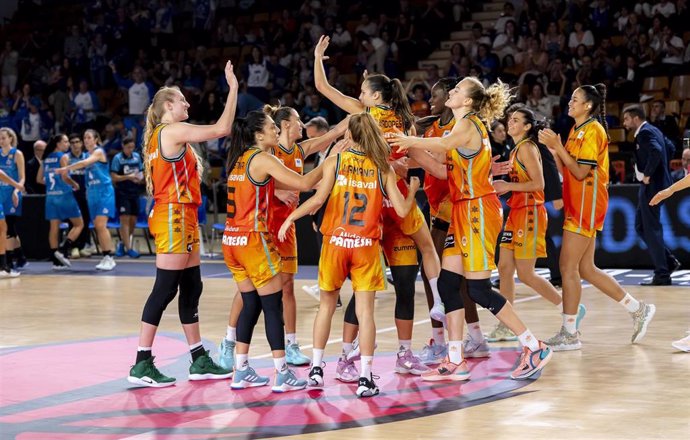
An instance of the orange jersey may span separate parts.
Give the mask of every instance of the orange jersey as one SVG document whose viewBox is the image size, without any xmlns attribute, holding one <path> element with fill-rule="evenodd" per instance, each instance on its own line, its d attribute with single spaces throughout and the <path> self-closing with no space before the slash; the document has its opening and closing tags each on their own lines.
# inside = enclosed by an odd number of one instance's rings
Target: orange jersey
<svg viewBox="0 0 690 440">
<path fill-rule="evenodd" d="M 447 153 L 448 180 L 451 201 L 455 203 L 459 201 L 476 199 L 496 192 L 492 184 L 491 163 L 492 155 L 488 132 L 479 118 L 472 112 L 463 117 L 472 122 L 481 135 L 481 144 L 478 150 L 470 151 L 463 149 L 454 149 Z"/>
<path fill-rule="evenodd" d="M 383 134 L 397 132 L 407 133 L 403 119 L 391 108 L 383 105 L 378 105 L 378 106 L 366 108 L 366 112 L 372 115 L 372 116 L 376 121 Z M 396 151 L 391 153 L 390 160 L 396 160 L 403 157 L 407 154 L 405 153 L 400 153 Z"/>
<path fill-rule="evenodd" d="M 288 168 L 299 174 L 303 174 L 304 153 L 302 149 L 298 144 L 294 144 L 291 149 L 287 149 L 280 145 L 274 149 L 273 154 Z M 277 232 L 284 221 L 295 209 L 287 205 L 274 196 L 272 201 L 271 210 L 271 230 Z M 294 192 L 299 196 L 299 191 Z"/>
<path fill-rule="evenodd" d="M 441 203 L 442 202 L 449 197 L 449 191 L 448 180 L 444 179 L 438 179 L 428 172 L 424 179 L 424 189 L 430 206 L 434 211 L 438 211 Z M 440 117 L 425 131 L 424 136 L 425 138 L 436 137 L 444 137 L 450 134 L 455 124 L 455 119 L 453 118 L 447 125 L 440 125 Z"/>
<path fill-rule="evenodd" d="M 544 204 L 544 190 L 531 192 L 520 192 L 512 191 L 511 196 L 507 203 L 511 208 L 532 207 Z M 528 139 L 524 139 L 518 143 L 511 153 L 510 160 L 513 166 L 509 174 L 511 182 L 521 183 L 528 182 L 532 180 L 529 175 L 525 166 L 518 158 L 518 150 L 527 142 L 533 143 Z"/>
<path fill-rule="evenodd" d="M 237 161 L 234 167 L 228 175 L 227 184 L 228 193 L 227 204 L 226 232 L 268 232 L 268 217 L 270 202 L 274 192 L 274 181 L 270 176 L 264 182 L 257 182 L 249 175 L 249 167 L 252 159 L 262 151 L 257 148 L 249 148 Z"/>
<path fill-rule="evenodd" d="M 168 124 L 159 124 L 154 129 L 147 146 L 147 153 L 150 158 L 147 168 L 153 183 L 153 196 L 156 204 L 165 204 L 172 203 L 200 205 L 201 201 L 200 179 L 196 157 L 190 145 L 186 144 L 179 156 L 175 158 L 164 158 L 161 149 L 161 131 Z"/>
<path fill-rule="evenodd" d="M 337 155 L 336 179 L 328 200 L 321 228 L 322 234 L 327 237 L 332 237 L 331 242 L 342 247 L 351 247 L 370 246 L 372 239 L 380 239 L 382 233 L 381 214 L 384 200 L 386 196 L 381 173 L 374 163 L 361 152 L 350 150 Z"/>
<path fill-rule="evenodd" d="M 590 232 L 602 229 L 608 205 L 608 193 L 609 171 L 608 140 L 605 130 L 599 122 L 594 119 L 590 119 L 579 126 L 571 129 L 565 148 L 572 157 L 580 164 L 593 166 L 588 175 L 581 181 L 577 180 L 566 167 L 563 167 L 563 195 L 565 218 L 565 223 L 573 233 Z"/>
</svg>

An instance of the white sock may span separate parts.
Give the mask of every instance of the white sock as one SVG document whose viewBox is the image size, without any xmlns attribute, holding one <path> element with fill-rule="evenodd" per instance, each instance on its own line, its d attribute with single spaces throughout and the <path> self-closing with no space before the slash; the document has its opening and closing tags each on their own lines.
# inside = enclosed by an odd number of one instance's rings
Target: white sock
<svg viewBox="0 0 690 440">
<path fill-rule="evenodd" d="M 432 336 L 435 344 L 438 345 L 444 345 L 445 343 L 445 333 L 444 328 L 440 327 L 442 328 L 432 328 Z"/>
<path fill-rule="evenodd" d="M 191 351 L 192 351 L 203 345 L 201 341 L 198 342 L 198 343 L 191 345 L 189 345 L 190 352 Z"/>
<path fill-rule="evenodd" d="M 627 291 L 625 296 L 619 303 L 624 306 L 627 310 L 627 311 L 631 313 L 635 312 L 639 309 L 640 305 L 640 303 L 628 293 L 627 294 Z"/>
<path fill-rule="evenodd" d="M 528 328 L 524 333 L 517 336 L 519 340 L 522 345 L 527 347 L 533 352 L 539 350 L 539 345 L 538 341 L 534 336 Z"/>
<path fill-rule="evenodd" d="M 411 350 L 411 340 L 399 340 L 399 352 L 408 351 L 406 350 Z"/>
<path fill-rule="evenodd" d="M 431 289 L 434 302 L 434 304 L 442 304 L 442 301 L 439 294 L 437 285 L 438 279 L 438 277 L 428 279 L 429 283 Z"/>
<path fill-rule="evenodd" d="M 234 342 L 236 341 L 236 327 L 227 326 L 226 336 L 226 340 Z"/>
<path fill-rule="evenodd" d="M 297 342 L 296 337 L 296 333 L 290 333 L 292 334 L 287 334 L 285 335 L 286 339 L 286 345 L 290 345 L 298 343 Z"/>
<path fill-rule="evenodd" d="M 576 329 L 576 325 L 577 315 L 572 315 L 562 314 L 563 320 L 563 327 L 565 327 L 566 331 L 571 334 L 575 334 L 577 330 Z"/>
<path fill-rule="evenodd" d="M 468 324 L 468 332 L 473 341 L 477 342 L 481 342 L 484 340 L 484 336 L 481 330 L 481 328 L 479 322 L 474 323 Z"/>
<path fill-rule="evenodd" d="M 342 347 L 342 351 L 344 356 L 345 356 L 349 355 L 352 351 L 353 347 L 353 343 L 350 342 L 350 343 L 343 342 Z"/>
<path fill-rule="evenodd" d="M 459 364 L 463 361 L 462 352 L 462 345 L 463 345 L 462 341 L 449 341 L 449 349 L 448 353 L 450 362 L 455 364 Z"/>
<path fill-rule="evenodd" d="M 249 366 L 248 361 L 248 354 L 236 354 L 235 359 L 235 368 L 239 371 L 245 371 L 248 367 Z"/>
<path fill-rule="evenodd" d="M 321 367 L 324 353 L 324 349 L 321 349 L 313 348 L 312 353 L 313 351 L 312 362 L 312 366 Z"/>
<path fill-rule="evenodd" d="M 151 351 L 152 349 L 152 347 L 144 347 L 138 346 L 137 351 Z"/>
<path fill-rule="evenodd" d="M 274 366 L 277 371 L 282 373 L 286 371 L 288 367 L 287 368 L 286 360 L 285 356 L 277 358 L 273 358 Z"/>
<path fill-rule="evenodd" d="M 366 377 L 367 379 L 371 379 L 371 373 L 373 360 L 373 356 L 361 356 L 361 366 L 360 370 L 361 372 L 360 377 Z"/>
</svg>

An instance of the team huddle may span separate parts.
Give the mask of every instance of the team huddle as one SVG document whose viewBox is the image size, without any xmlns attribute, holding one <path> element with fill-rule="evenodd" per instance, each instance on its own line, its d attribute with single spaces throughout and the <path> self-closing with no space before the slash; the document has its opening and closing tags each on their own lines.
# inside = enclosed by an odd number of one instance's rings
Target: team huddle
<svg viewBox="0 0 690 440">
<path fill-rule="evenodd" d="M 442 78 L 432 89 L 432 118 L 415 121 L 400 81 L 378 74 L 365 75 L 358 100 L 344 95 L 328 83 L 322 61 L 330 39 L 322 36 L 315 50 L 315 80 L 318 91 L 350 115 L 326 134 L 300 142 L 303 126 L 295 109 L 269 106 L 235 119 L 238 83 L 229 61 L 224 70 L 230 89 L 222 115 L 214 125 L 200 126 L 184 123 L 189 105 L 177 87 L 159 89 L 148 111 L 143 151 L 147 188 L 156 203 L 148 221 L 156 246 L 156 282 L 143 310 L 139 347 L 128 380 L 138 385 L 160 387 L 176 383 L 156 368 L 151 348 L 163 311 L 179 292 L 179 316 L 192 354 L 189 380 L 232 378 L 233 390 L 268 385 L 271 379 L 260 375 L 249 365 L 248 355 L 254 329 L 262 312 L 275 367 L 274 393 L 324 387 L 324 353 L 341 287 L 349 277 L 354 294 L 346 309 L 342 349 L 334 379 L 357 384 L 357 397 L 370 397 L 380 393 L 371 368 L 375 349 L 374 297 L 386 284 L 384 265 L 390 266 L 396 295 L 395 318 L 399 347 L 394 368 L 397 373 L 415 375 L 426 381 L 463 381 L 471 378 L 465 358 L 490 356 L 488 342 L 518 340 L 523 349 L 511 379 L 531 378 L 545 367 L 555 351 L 580 349 L 578 327 L 587 310 L 580 303 L 582 278 L 624 306 L 633 319 L 633 344 L 644 336 L 656 308 L 637 300 L 594 264 L 595 236 L 602 228 L 607 207 L 608 143 L 604 114 L 606 92 L 602 85 L 578 87 L 569 102 L 569 114 L 577 122 L 565 143 L 525 108 L 507 109 L 513 96 L 501 81 L 486 88 L 474 78 Z M 227 334 L 221 343 L 218 363 L 201 344 L 198 309 L 201 285 L 197 209 L 201 202 L 200 179 L 204 167 L 189 143 L 231 135 L 227 161 L 227 214 L 222 243 L 224 259 L 239 289 L 230 308 Z M 297 271 L 297 240 L 294 221 L 321 210 L 322 242 L 319 269 L 320 306 L 314 321 L 312 359 L 301 353 L 297 339 L 294 275 Z M 536 259 L 545 256 L 546 215 L 540 146 L 545 144 L 562 174 L 565 219 L 561 261 L 563 296 L 547 281 L 534 273 Z M 520 280 L 563 310 L 563 326 L 552 338 L 543 340 L 532 333 L 513 307 L 515 270 Z M 432 325 L 432 338 L 418 356 L 412 350 L 415 284 L 420 255 Z M 514 145 L 509 162 L 497 163 L 492 158 L 487 126 L 505 115 Z M 423 168 L 432 221 L 429 228 L 414 198 L 421 182 L 396 174 L 402 161 L 406 166 Z M 477 315 L 477 304 L 493 313 L 501 323 L 485 337 Z M 302 172 L 306 156 L 329 149 L 325 161 L 308 173 Z M 500 234 L 499 268 L 501 295 L 492 289 L 490 279 Z M 499 195 L 510 192 L 510 212 L 505 223 Z M 287 365 L 311 365 L 307 378 L 301 378 Z M 315 194 L 298 207 L 298 193 L 316 188 Z M 510 176 L 509 182 L 492 178 L 502 173 Z M 463 339 L 465 322 L 469 333 Z"/>
</svg>

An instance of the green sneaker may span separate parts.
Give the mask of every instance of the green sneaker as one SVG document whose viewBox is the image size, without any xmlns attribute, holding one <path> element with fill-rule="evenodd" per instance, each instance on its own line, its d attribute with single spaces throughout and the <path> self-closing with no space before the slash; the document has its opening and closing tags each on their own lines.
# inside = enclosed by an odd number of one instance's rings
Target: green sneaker
<svg viewBox="0 0 690 440">
<path fill-rule="evenodd" d="M 165 387 L 174 385 L 176 383 L 176 379 L 172 377 L 168 377 L 162 374 L 156 367 L 154 363 L 155 356 L 139 362 L 131 368 L 128 378 L 129 382 L 140 386 L 153 387 Z"/>
<path fill-rule="evenodd" d="M 223 368 L 215 363 L 209 355 L 209 351 L 205 351 L 205 353 L 194 361 L 189 368 L 189 380 L 225 379 L 232 377 L 232 370 Z"/>
</svg>

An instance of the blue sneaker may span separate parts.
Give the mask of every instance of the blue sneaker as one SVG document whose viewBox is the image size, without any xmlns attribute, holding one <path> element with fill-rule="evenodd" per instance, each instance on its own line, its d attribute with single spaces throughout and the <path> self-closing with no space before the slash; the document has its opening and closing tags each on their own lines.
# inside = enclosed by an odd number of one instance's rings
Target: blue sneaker
<svg viewBox="0 0 690 440">
<path fill-rule="evenodd" d="M 420 358 L 422 362 L 426 365 L 433 365 L 440 364 L 448 354 L 448 348 L 447 344 L 436 344 L 432 338 L 428 345 L 424 346 L 421 352 Z"/>
<path fill-rule="evenodd" d="M 280 393 L 299 390 L 305 389 L 307 385 L 307 380 L 303 379 L 298 379 L 292 369 L 287 368 L 284 372 L 276 372 L 275 382 L 272 388 L 272 392 Z"/>
<path fill-rule="evenodd" d="M 140 257 L 140 253 L 133 249 L 129 249 L 126 253 L 127 253 L 128 257 L 133 258 L 131 259 L 136 259 Z"/>
<path fill-rule="evenodd" d="M 584 304 L 579 304 L 578 309 L 576 321 L 576 330 L 579 330 L 581 321 L 585 317 L 587 310 Z"/>
<path fill-rule="evenodd" d="M 230 341 L 225 338 L 224 337 L 220 344 L 219 349 L 219 363 L 223 368 L 232 370 L 234 367 L 234 351 L 236 343 L 235 341 Z"/>
<path fill-rule="evenodd" d="M 267 385 L 269 383 L 269 379 L 270 378 L 258 375 L 255 370 L 251 367 L 247 367 L 246 369 L 241 371 L 237 370 L 234 373 L 233 379 L 231 385 L 231 389 L 244 389 L 254 387 L 258 387 Z"/>
<path fill-rule="evenodd" d="M 120 258 L 118 257 L 123 257 L 125 254 L 124 244 L 121 242 L 120 242 L 117 247 L 115 251 L 114 256 Z"/>
<path fill-rule="evenodd" d="M 307 365 L 311 363 L 311 359 L 301 353 L 299 345 L 295 343 L 286 346 L 286 363 L 297 366 Z"/>
</svg>

